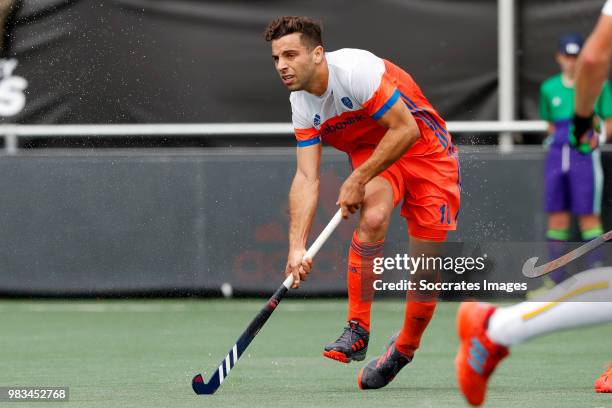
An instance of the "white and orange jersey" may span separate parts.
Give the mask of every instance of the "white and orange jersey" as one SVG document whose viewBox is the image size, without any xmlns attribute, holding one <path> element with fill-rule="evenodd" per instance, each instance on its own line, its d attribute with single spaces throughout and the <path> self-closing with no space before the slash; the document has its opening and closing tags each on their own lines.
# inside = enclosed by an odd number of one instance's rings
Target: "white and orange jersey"
<svg viewBox="0 0 612 408">
<path fill-rule="evenodd" d="M 612 16 L 612 0 L 607 0 L 602 10 L 602 14 L 610 16 Z"/>
<path fill-rule="evenodd" d="M 446 124 L 424 96 L 418 86 L 409 74 L 390 62 L 382 59 L 367 51 L 356 49 L 342 49 L 337 51 L 325 53 L 329 71 L 328 87 L 323 95 L 317 96 L 304 91 L 292 92 L 290 98 L 292 109 L 292 121 L 299 148 L 309 146 L 324 141 L 342 151 L 349 153 L 358 148 L 377 145 L 387 130 L 376 122 L 400 98 L 409 109 L 416 120 L 422 136 L 408 151 L 405 155 L 421 155 L 443 151 L 451 147 L 451 138 L 446 128 Z"/>
</svg>

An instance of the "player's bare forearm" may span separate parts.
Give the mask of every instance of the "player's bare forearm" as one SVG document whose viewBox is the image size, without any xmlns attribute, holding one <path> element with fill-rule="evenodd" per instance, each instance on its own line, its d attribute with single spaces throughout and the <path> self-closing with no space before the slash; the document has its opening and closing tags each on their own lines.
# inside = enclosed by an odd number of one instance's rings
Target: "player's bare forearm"
<svg viewBox="0 0 612 408">
<path fill-rule="evenodd" d="M 310 178 L 306 175 L 298 171 L 293 180 L 289 195 L 290 228 L 289 231 L 289 251 L 300 250 L 305 248 L 310 229 L 315 213 L 318 200 L 319 190 L 319 177 Z"/>
<path fill-rule="evenodd" d="M 287 263 L 285 271 L 286 276 L 292 274 L 294 278 L 292 288 L 298 288 L 301 281 L 306 280 L 307 276 L 310 272 L 312 265 L 312 260 L 304 259 L 306 251 L 305 247 L 315 213 L 319 192 L 319 180 L 318 173 L 315 177 L 311 177 L 298 169 L 293 181 L 289 196 L 290 223 L 289 236 L 289 250 Z"/>
<path fill-rule="evenodd" d="M 289 252 L 285 275 L 293 274 L 294 278 L 292 288 L 298 288 L 301 281 L 306 279 L 312 265 L 312 260 L 303 259 L 306 251 L 305 247 L 318 201 L 319 189 L 319 172 L 322 147 L 320 143 L 307 147 L 297 148 L 297 170 L 290 189 L 289 198 L 290 225 L 289 232 Z"/>
<path fill-rule="evenodd" d="M 612 17 L 604 15 L 600 18 L 592 34 L 587 41 L 579 57 L 577 69 L 575 89 L 575 113 L 582 117 L 589 117 L 593 112 L 595 103 L 601 91 L 604 82 L 607 77 L 610 65 L 610 59 L 612 56 L 612 25 Z"/>
<path fill-rule="evenodd" d="M 378 175 L 396 161 L 417 141 L 420 136 L 420 132 L 415 123 L 415 127 L 406 126 L 395 128 L 389 128 L 368 160 L 367 160 L 358 168 L 353 173 L 358 182 L 365 184 Z"/>
<path fill-rule="evenodd" d="M 402 101 L 398 100 L 378 121 L 380 125 L 388 129 L 371 156 L 359 168 L 355 170 L 353 174 L 361 182 L 366 183 L 383 171 L 401 157 L 416 141 L 420 136 L 420 131 L 411 113 Z"/>
<path fill-rule="evenodd" d="M 365 185 L 371 180 L 400 158 L 420 137 L 420 132 L 416 123 L 410 112 L 402 101 L 397 101 L 378 121 L 380 125 L 388 129 L 386 133 L 380 141 L 371 156 L 348 177 L 341 187 L 337 203 L 341 208 L 343 217 L 348 219 L 349 213 L 354 213 L 360 208 L 365 196 Z"/>
<path fill-rule="evenodd" d="M 313 146 L 298 148 L 296 152 L 297 164 L 296 173 L 292 183 L 289 196 L 290 227 L 289 232 L 289 251 L 304 250 L 318 201 L 319 189 L 319 173 L 322 150 L 321 144 L 313 145 Z"/>
</svg>

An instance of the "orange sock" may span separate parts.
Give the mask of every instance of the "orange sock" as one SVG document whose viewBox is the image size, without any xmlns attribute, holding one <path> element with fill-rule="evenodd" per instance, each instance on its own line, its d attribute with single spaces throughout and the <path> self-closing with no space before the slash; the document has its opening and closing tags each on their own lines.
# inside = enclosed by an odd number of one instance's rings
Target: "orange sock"
<svg viewBox="0 0 612 408">
<path fill-rule="evenodd" d="M 403 354 L 412 357 L 415 351 L 419 346 L 420 340 L 432 317 L 436 306 L 436 301 L 419 302 L 407 300 L 405 311 L 405 316 L 404 323 L 396 342 L 396 348 Z"/>
<path fill-rule="evenodd" d="M 355 320 L 364 328 L 369 332 L 370 330 L 370 313 L 374 292 L 373 285 L 373 258 L 382 256 L 382 251 L 384 240 L 368 243 L 360 242 L 358 238 L 357 232 L 354 232 L 351 244 L 349 251 L 347 279 L 349 300 L 347 321 Z"/>
</svg>

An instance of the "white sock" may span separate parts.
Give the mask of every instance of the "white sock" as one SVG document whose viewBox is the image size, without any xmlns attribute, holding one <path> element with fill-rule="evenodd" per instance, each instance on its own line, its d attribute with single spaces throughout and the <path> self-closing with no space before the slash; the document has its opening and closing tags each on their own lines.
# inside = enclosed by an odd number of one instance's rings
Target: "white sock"
<svg viewBox="0 0 612 408">
<path fill-rule="evenodd" d="M 542 298 L 532 302 L 523 302 L 510 307 L 498 308 L 490 318 L 487 333 L 488 337 L 495 342 L 507 346 L 511 346 L 525 341 L 533 337 L 559 330 L 574 328 L 582 326 L 612 322 L 612 267 L 587 270 L 570 278 L 553 289 Z"/>
</svg>

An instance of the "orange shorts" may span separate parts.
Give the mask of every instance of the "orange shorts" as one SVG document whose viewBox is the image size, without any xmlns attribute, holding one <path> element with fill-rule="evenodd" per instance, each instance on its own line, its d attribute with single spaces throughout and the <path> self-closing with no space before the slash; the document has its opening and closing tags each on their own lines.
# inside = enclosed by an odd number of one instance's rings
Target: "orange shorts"
<svg viewBox="0 0 612 408">
<path fill-rule="evenodd" d="M 407 220 L 409 234 L 417 238 L 434 241 L 445 241 L 447 231 L 456 230 L 460 206 L 461 176 L 456 148 L 452 146 L 442 152 L 421 156 L 404 156 L 378 175 L 389 181 L 393 189 L 394 197 L 394 208 L 403 199 L 401 214 Z M 357 168 L 370 157 L 375 148 L 367 147 L 357 149 L 349 154 L 352 168 Z"/>
</svg>

